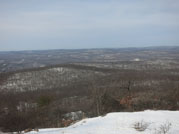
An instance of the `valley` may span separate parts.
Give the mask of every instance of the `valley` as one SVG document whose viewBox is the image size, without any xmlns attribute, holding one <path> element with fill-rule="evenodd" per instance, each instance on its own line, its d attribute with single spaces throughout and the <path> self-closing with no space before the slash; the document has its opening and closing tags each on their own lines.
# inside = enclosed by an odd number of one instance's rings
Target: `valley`
<svg viewBox="0 0 179 134">
<path fill-rule="evenodd" d="M 145 110 L 149 109 L 154 110 L 179 110 L 179 47 L 151 47 L 147 48 L 113 49 L 64 50 L 56 50 L 17 52 L 7 53 L 9 52 L 0 52 L 0 67 L 1 71 L 0 76 L 0 128 L 6 132 L 22 131 L 28 128 L 42 128 L 65 127 L 84 118 L 87 118 L 106 115 L 107 113 L 114 112 L 132 112 Z"/>
</svg>

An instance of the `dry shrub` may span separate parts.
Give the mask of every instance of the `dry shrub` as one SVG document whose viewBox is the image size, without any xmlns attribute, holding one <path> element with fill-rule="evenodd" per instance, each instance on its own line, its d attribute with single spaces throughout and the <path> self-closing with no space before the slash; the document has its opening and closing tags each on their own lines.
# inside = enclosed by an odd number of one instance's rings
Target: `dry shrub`
<svg viewBox="0 0 179 134">
<path fill-rule="evenodd" d="M 145 122 L 143 120 L 139 122 L 135 122 L 133 128 L 134 126 L 134 130 L 135 129 L 138 131 L 145 131 L 148 127 L 150 124 L 151 123 Z"/>
<path fill-rule="evenodd" d="M 158 130 L 156 130 L 155 134 L 168 134 L 172 124 L 168 122 L 166 122 L 166 123 L 161 125 Z"/>
</svg>

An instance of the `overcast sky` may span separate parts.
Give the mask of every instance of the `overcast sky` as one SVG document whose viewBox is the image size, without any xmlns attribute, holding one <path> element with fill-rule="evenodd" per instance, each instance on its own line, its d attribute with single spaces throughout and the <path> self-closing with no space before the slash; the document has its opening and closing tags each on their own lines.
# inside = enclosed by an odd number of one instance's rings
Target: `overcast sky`
<svg viewBox="0 0 179 134">
<path fill-rule="evenodd" d="M 48 49 L 67 49 L 90 48 L 109 48 L 132 47 L 159 46 L 179 46 L 179 0 L 0 0 L 0 51 L 9 50 L 25 50 Z"/>
</svg>

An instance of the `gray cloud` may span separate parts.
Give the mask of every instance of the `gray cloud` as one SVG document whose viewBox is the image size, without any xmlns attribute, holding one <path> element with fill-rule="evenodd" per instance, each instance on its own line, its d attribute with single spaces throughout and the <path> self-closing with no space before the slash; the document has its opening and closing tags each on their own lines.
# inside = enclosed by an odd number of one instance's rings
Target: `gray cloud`
<svg viewBox="0 0 179 134">
<path fill-rule="evenodd" d="M 4 0 L 0 2 L 0 50 L 9 50 L 32 49 L 69 48 L 107 47 L 122 47 L 154 45 L 178 45 L 179 41 L 178 37 L 179 33 L 179 4 L 178 0 L 137 0 L 131 1 L 113 0 L 109 1 L 105 0 L 104 1 L 100 0 L 94 1 L 87 0 L 83 1 L 79 0 L 75 1 L 70 0 L 68 1 L 61 1 L 55 0 L 51 1 L 47 0 L 34 0 L 28 1 L 18 0 L 13 2 L 10 0 Z"/>
</svg>

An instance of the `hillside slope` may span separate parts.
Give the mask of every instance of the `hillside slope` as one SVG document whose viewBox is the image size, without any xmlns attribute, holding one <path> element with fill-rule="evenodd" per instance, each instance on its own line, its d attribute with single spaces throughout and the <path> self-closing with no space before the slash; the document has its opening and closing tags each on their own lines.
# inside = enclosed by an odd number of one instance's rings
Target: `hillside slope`
<svg viewBox="0 0 179 134">
<path fill-rule="evenodd" d="M 6 74 L 3 75 L 7 75 L 7 79 L 6 79 L 1 83 L 0 84 L 0 92 L 3 91 L 23 92 L 28 91 L 33 91 L 41 89 L 41 90 L 45 90 L 56 89 L 58 88 L 67 86 L 74 83 L 82 82 L 82 80 L 90 80 L 88 79 L 93 78 L 96 76 L 102 76 L 106 75 L 102 69 L 100 70 L 94 70 L 97 68 L 91 67 L 87 67 L 79 65 L 72 65 L 68 64 L 70 65 L 60 65 L 55 67 L 40 68 L 25 70 L 14 72 L 13 71 L 10 75 Z"/>
<path fill-rule="evenodd" d="M 39 132 L 29 132 L 28 134 L 38 133 L 39 134 L 141 134 L 179 134 L 179 111 L 154 111 L 146 110 L 148 111 L 138 112 L 132 112 L 134 113 L 126 112 L 114 113 L 110 113 L 103 117 L 98 117 L 89 119 L 85 119 L 73 125 L 66 128 L 50 129 L 40 129 Z M 141 125 L 142 127 L 139 126 Z"/>
</svg>

